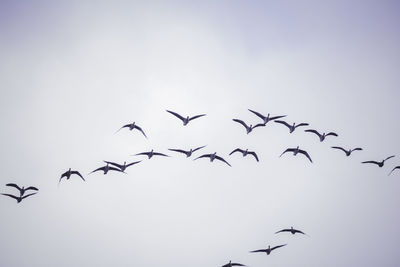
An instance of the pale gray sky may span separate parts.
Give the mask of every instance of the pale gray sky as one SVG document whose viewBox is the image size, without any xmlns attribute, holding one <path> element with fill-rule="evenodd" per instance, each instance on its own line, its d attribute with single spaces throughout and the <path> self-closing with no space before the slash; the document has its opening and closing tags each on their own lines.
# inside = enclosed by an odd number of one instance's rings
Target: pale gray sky
<svg viewBox="0 0 400 267">
<path fill-rule="evenodd" d="M 379 160 L 400 152 L 398 113 L 400 52 L 399 48 L 399 4 L 395 1 L 199 1 L 62 1 L 56 4 L 49 1 L 2 1 L 0 5 L 0 122 L 3 127 L 0 136 L 2 169 L 0 193 L 14 192 L 4 185 L 9 182 L 40 187 L 38 194 L 18 204 L 3 195 L 0 200 L 2 215 L 0 234 L 1 266 L 196 266 L 221 266 L 230 260 L 252 266 L 399 266 L 400 218 L 398 214 L 400 171 L 387 176 L 392 167 L 400 164 L 400 154 L 381 168 L 359 163 L 365 160 Z M 339 135 L 320 143 L 317 137 L 300 129 L 292 134 L 283 126 L 273 123 L 246 135 L 244 128 L 231 120 L 236 117 L 252 124 L 260 122 L 247 108 L 274 115 L 286 114 L 288 122 L 308 122 L 312 128 L 322 131 L 336 131 Z M 128 169 L 126 174 L 87 174 L 107 160 L 121 162 L 142 159 L 130 155 L 152 149 L 169 154 L 172 158 L 152 158 Z M 195 161 L 167 150 L 171 148 L 187 148 L 208 145 L 193 156 L 216 152 L 233 164 L 231 168 L 219 162 Z M 190 115 L 206 113 L 206 117 L 193 121 L 186 128 L 164 109 Z M 286 148 L 298 146 L 307 150 L 315 162 L 311 164 L 302 156 L 280 155 Z M 59 176 L 69 168 L 78 169 L 88 179 L 85 183 L 75 176 L 57 186 Z M 248 148 L 258 153 L 261 162 L 228 153 L 237 147 Z M 134 121 L 142 126 L 149 138 L 145 139 L 139 132 L 124 130 L 114 134 L 120 126 Z M 305 231 L 310 236 L 274 235 L 276 231 L 291 226 Z M 330 149 L 332 145 L 365 148 L 348 158 L 343 153 Z M 288 243 L 270 255 L 250 254 L 248 251 Z"/>
</svg>

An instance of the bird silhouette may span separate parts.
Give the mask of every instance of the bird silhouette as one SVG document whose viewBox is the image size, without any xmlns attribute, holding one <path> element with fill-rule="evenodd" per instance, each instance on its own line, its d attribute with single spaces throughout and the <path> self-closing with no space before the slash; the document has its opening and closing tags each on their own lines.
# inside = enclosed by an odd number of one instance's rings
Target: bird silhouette
<svg viewBox="0 0 400 267">
<path fill-rule="evenodd" d="M 276 232 L 275 234 L 283 232 L 289 232 L 294 235 L 294 234 L 299 233 L 305 235 L 306 235 L 305 233 L 299 230 L 295 229 L 292 227 L 289 229 L 284 229 Z"/>
<path fill-rule="evenodd" d="M 263 120 L 263 126 L 264 126 L 270 121 L 271 121 L 282 118 L 287 116 L 288 115 L 276 116 L 271 117 L 269 112 L 267 115 L 268 116 L 265 116 L 258 112 L 254 111 L 250 109 L 247 109 L 251 112 Z"/>
<path fill-rule="evenodd" d="M 132 162 L 128 164 L 126 164 L 126 160 L 123 165 L 120 165 L 120 164 L 108 161 L 104 161 L 105 163 L 110 164 L 118 168 L 123 172 L 125 171 L 125 169 L 133 165 L 140 163 L 142 161 L 138 161 Z"/>
<path fill-rule="evenodd" d="M 207 114 L 202 114 L 190 117 L 189 116 L 185 117 L 184 117 L 177 113 L 172 111 L 166 110 L 168 112 L 181 120 L 182 120 L 184 126 L 186 126 L 190 121 L 201 117 L 206 115 Z"/>
<path fill-rule="evenodd" d="M 243 150 L 239 148 L 238 148 L 234 150 L 228 155 L 231 155 L 236 152 L 241 152 L 243 156 L 244 157 L 248 155 L 249 154 L 253 156 L 256 160 L 258 162 L 259 160 L 257 155 L 256 152 L 252 151 L 248 151 L 248 149 L 244 150 Z"/>
<path fill-rule="evenodd" d="M 387 160 L 392 158 L 395 157 L 395 155 L 391 155 L 393 156 L 390 156 L 383 160 L 379 162 L 375 161 L 364 161 L 362 162 L 363 164 L 368 163 L 370 163 L 378 165 L 379 167 L 383 167 L 386 160 L 387 162 Z"/>
<path fill-rule="evenodd" d="M 216 156 L 216 152 L 212 154 L 205 154 L 198 157 L 193 160 L 196 160 L 200 158 L 206 158 L 206 157 L 210 158 L 210 162 L 212 162 L 216 159 L 221 161 L 225 163 L 230 166 L 231 166 L 226 160 L 221 157 L 217 155 Z"/>
<path fill-rule="evenodd" d="M 300 123 L 298 124 L 294 123 L 291 125 L 284 121 L 280 120 L 276 120 L 273 122 L 279 123 L 283 125 L 284 125 L 289 128 L 290 133 L 293 133 L 294 132 L 296 128 L 303 126 L 307 126 L 310 124 L 306 123 Z"/>
<path fill-rule="evenodd" d="M 331 148 L 341 150 L 347 155 L 345 156 L 350 156 L 353 151 L 360 151 L 363 149 L 358 147 L 356 148 L 347 150 L 341 147 L 336 146 L 332 146 Z"/>
<path fill-rule="evenodd" d="M 104 175 L 108 173 L 108 171 L 111 171 L 124 172 L 122 171 L 118 168 L 116 168 L 109 166 L 109 163 L 107 163 L 106 166 L 101 167 L 96 169 L 90 173 L 89 174 L 93 173 L 97 171 L 101 171 L 105 172 L 103 173 Z"/>
<path fill-rule="evenodd" d="M 186 157 L 190 157 L 192 154 L 193 153 L 198 150 L 205 147 L 206 146 L 200 146 L 202 147 L 198 147 L 194 149 L 189 149 L 191 150 L 187 151 L 180 149 L 168 149 L 168 150 L 176 152 L 182 153 L 186 155 Z"/>
<path fill-rule="evenodd" d="M 248 133 L 252 132 L 253 129 L 257 127 L 264 126 L 264 124 L 256 124 L 255 126 L 251 125 L 247 125 L 244 121 L 237 119 L 233 119 L 233 121 L 237 122 L 244 126 L 246 129 L 247 134 L 250 134 Z"/>
<path fill-rule="evenodd" d="M 226 264 L 221 267 L 225 267 L 240 266 L 247 266 L 239 263 L 232 263 L 230 260 L 229 263 Z"/>
<path fill-rule="evenodd" d="M 142 152 L 134 155 L 134 156 L 139 155 L 147 155 L 149 160 L 151 158 L 154 156 L 162 156 L 169 157 L 168 155 L 161 153 L 152 151 L 154 150 L 152 149 L 151 151 L 147 152 Z"/>
<path fill-rule="evenodd" d="M 268 248 L 264 249 L 262 249 L 251 251 L 249 252 L 252 253 L 263 252 L 267 254 L 268 255 L 274 250 L 281 247 L 288 245 L 286 244 L 282 245 L 279 245 L 271 248 L 269 245 Z"/>
<path fill-rule="evenodd" d="M 311 163 L 313 162 L 311 158 L 307 152 L 298 148 L 300 147 L 298 146 L 295 148 L 289 148 L 284 151 L 280 156 L 280 157 L 287 152 L 293 152 L 294 157 L 295 156 L 299 153 L 303 154 L 309 159 Z"/>
<path fill-rule="evenodd" d="M 39 189 L 35 187 L 31 186 L 27 187 L 28 188 L 23 187 L 19 187 L 17 184 L 13 183 L 10 183 L 6 184 L 6 186 L 13 187 L 17 189 L 18 190 L 19 190 L 21 198 L 24 195 L 27 190 L 33 190 L 38 191 Z"/>
<path fill-rule="evenodd" d="M 69 180 L 71 175 L 74 174 L 78 175 L 83 181 L 85 181 L 84 177 L 77 171 L 72 171 L 70 167 L 69 170 L 62 174 L 59 180 L 59 184 L 61 181 L 63 177 L 64 179 L 64 177 L 68 180 Z"/>
<path fill-rule="evenodd" d="M 135 124 L 135 122 L 134 122 L 130 124 L 127 124 L 121 127 L 116 133 L 120 131 L 120 130 L 124 128 L 128 128 L 131 132 L 134 128 L 135 129 L 139 130 L 147 139 L 147 137 L 145 133 L 142 129 L 142 128 Z"/>
<path fill-rule="evenodd" d="M 322 133 L 322 134 L 317 131 L 318 130 L 309 129 L 304 131 L 307 132 L 308 132 L 316 134 L 319 138 L 321 143 L 322 142 L 323 142 L 327 136 L 337 136 L 335 137 L 339 136 L 335 133 L 333 132 L 326 133 Z"/>
<path fill-rule="evenodd" d="M 395 166 L 397 167 L 394 167 L 388 175 L 388 176 L 394 171 L 397 169 L 400 169 L 400 166 Z"/>
</svg>

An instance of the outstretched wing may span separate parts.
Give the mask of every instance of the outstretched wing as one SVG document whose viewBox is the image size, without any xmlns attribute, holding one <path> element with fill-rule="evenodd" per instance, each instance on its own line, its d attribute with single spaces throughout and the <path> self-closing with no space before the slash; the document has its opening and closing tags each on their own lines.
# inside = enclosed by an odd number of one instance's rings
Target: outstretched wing
<svg viewBox="0 0 400 267">
<path fill-rule="evenodd" d="M 29 187 L 28 187 L 24 190 L 34 190 L 38 191 L 39 189 L 35 187 L 31 186 Z"/>
<path fill-rule="evenodd" d="M 131 163 L 130 163 L 126 165 L 126 168 L 133 165 L 140 163 L 142 161 L 136 161 Z"/>
<path fill-rule="evenodd" d="M 282 245 L 279 245 L 271 248 L 271 251 L 275 250 L 275 249 L 288 245 L 286 244 Z"/>
<path fill-rule="evenodd" d="M 250 154 L 254 156 L 257 162 L 259 162 L 258 156 L 257 156 L 256 152 L 252 151 L 247 153 Z"/>
<path fill-rule="evenodd" d="M 400 166 L 395 166 L 397 167 L 394 167 L 388 175 L 389 176 L 394 170 L 399 169 L 400 169 Z"/>
<path fill-rule="evenodd" d="M 362 151 L 364 149 L 357 147 L 359 148 L 355 148 L 350 151 Z"/>
<path fill-rule="evenodd" d="M 304 150 L 299 150 L 299 153 L 301 153 L 305 155 L 310 161 L 312 163 L 313 162 L 309 154 Z"/>
<path fill-rule="evenodd" d="M 264 253 L 268 251 L 265 249 L 261 249 L 259 250 L 250 251 L 250 253 L 264 252 Z"/>
<path fill-rule="evenodd" d="M 243 153 L 243 150 L 239 148 L 238 148 L 234 150 L 228 155 L 231 155 L 236 152 L 240 152 Z"/>
<path fill-rule="evenodd" d="M 181 153 L 186 154 L 189 152 L 179 149 L 168 149 L 168 150 Z"/>
<path fill-rule="evenodd" d="M 26 195 L 22 196 L 21 199 L 24 199 L 30 196 L 37 194 L 36 192 L 34 193 L 33 193 Z"/>
<path fill-rule="evenodd" d="M 109 170 L 111 170 L 119 172 L 123 172 L 124 173 L 121 169 L 112 167 L 109 167 Z"/>
<path fill-rule="evenodd" d="M 275 120 L 274 122 L 279 123 L 284 125 L 290 129 L 291 127 L 292 126 L 287 123 L 287 122 L 279 120 Z"/>
<path fill-rule="evenodd" d="M 299 230 L 294 229 L 294 231 L 293 229 L 294 233 L 299 233 L 305 235 L 305 233 Z"/>
<path fill-rule="evenodd" d="M 177 113 L 172 111 L 166 110 L 166 111 L 175 116 L 181 120 L 183 121 L 184 119 L 184 117 Z"/>
<path fill-rule="evenodd" d="M 293 148 L 289 148 L 285 150 L 280 156 L 280 157 L 287 152 L 293 152 L 297 149 Z"/>
<path fill-rule="evenodd" d="M 21 190 L 21 189 L 17 184 L 13 183 L 9 183 L 5 185 L 8 186 L 13 187 L 19 190 L 20 192 Z"/>
<path fill-rule="evenodd" d="M 71 174 L 75 174 L 79 176 L 83 181 L 85 181 L 84 177 L 77 171 L 71 171 Z"/>
<path fill-rule="evenodd" d="M 199 114 L 201 115 L 197 115 L 189 118 L 189 121 L 199 118 L 206 115 L 207 114 Z"/>
<path fill-rule="evenodd" d="M 130 127 L 131 124 L 127 124 L 123 126 L 114 133 L 116 133 L 120 131 L 122 129 L 126 127 Z"/>
<path fill-rule="evenodd" d="M 296 125 L 295 124 L 295 128 L 303 126 L 309 126 L 309 124 L 307 123 L 301 123 Z"/>
<path fill-rule="evenodd" d="M 210 157 L 213 155 L 211 154 L 204 154 L 194 159 L 195 160 L 200 159 L 198 158 L 203 158 Z"/>
<path fill-rule="evenodd" d="M 258 127 L 262 127 L 266 126 L 266 124 L 260 123 L 258 124 L 256 124 L 256 125 L 251 128 L 253 129 Z"/>
<path fill-rule="evenodd" d="M 231 263 L 231 266 L 247 266 L 239 263 Z"/>
<path fill-rule="evenodd" d="M 343 152 L 347 153 L 347 152 L 344 148 L 335 146 L 333 146 L 330 148 L 342 150 Z"/>
<path fill-rule="evenodd" d="M 310 132 L 315 134 L 319 137 L 321 137 L 321 135 L 318 131 L 311 129 L 307 129 L 309 130 L 305 130 L 305 132 Z"/>
<path fill-rule="evenodd" d="M 378 165 L 381 163 L 374 161 L 364 161 L 360 163 L 366 164 L 364 163 L 369 163 Z"/>
<path fill-rule="evenodd" d="M 388 157 L 383 161 L 386 161 L 391 158 L 395 157 L 395 155 L 393 155 Z"/>
<path fill-rule="evenodd" d="M 205 147 L 206 146 L 200 146 L 202 147 L 198 147 L 192 150 L 192 152 L 194 152 Z"/>
<path fill-rule="evenodd" d="M 231 167 L 231 166 L 226 160 L 219 156 L 214 157 L 219 160 L 224 162 Z"/>
<path fill-rule="evenodd" d="M 339 135 L 334 132 L 330 132 L 325 135 L 326 136 L 336 136 L 336 137 Z"/>
<path fill-rule="evenodd" d="M 233 119 L 233 121 L 237 122 L 244 126 L 246 129 L 250 127 L 243 121 L 238 119 Z"/>
<path fill-rule="evenodd" d="M 153 152 L 153 155 L 163 156 L 170 157 L 168 155 L 161 153 L 157 152 Z"/>
<path fill-rule="evenodd" d="M 283 232 L 291 232 L 291 229 L 285 229 L 275 232 L 275 234 Z"/>
<path fill-rule="evenodd" d="M 104 161 L 104 162 L 112 165 L 117 167 L 121 169 L 123 166 L 117 163 L 106 161 Z"/>
<path fill-rule="evenodd" d="M 144 155 L 148 156 L 150 153 L 151 152 L 142 152 L 134 155 Z"/>
<path fill-rule="evenodd" d="M 101 171 L 100 170 L 104 171 L 105 166 L 98 168 L 93 171 L 90 173 L 89 174 L 93 173 L 97 171 Z"/>
<path fill-rule="evenodd" d="M 13 198 L 18 201 L 20 198 L 16 196 L 10 194 L 6 194 L 2 193 L 2 195 L 7 196 Z"/>
<path fill-rule="evenodd" d="M 248 109 L 248 110 L 263 120 L 267 119 L 266 118 L 265 116 L 257 112 L 250 109 Z"/>
<path fill-rule="evenodd" d="M 145 133 L 142 129 L 142 128 L 136 125 L 135 126 L 134 128 L 138 129 L 141 133 L 142 132 L 143 135 L 147 138 L 147 137 Z"/>
<path fill-rule="evenodd" d="M 270 121 L 279 119 L 288 116 L 286 115 L 281 115 L 283 116 L 278 116 L 270 117 L 269 121 L 270 119 Z"/>
</svg>

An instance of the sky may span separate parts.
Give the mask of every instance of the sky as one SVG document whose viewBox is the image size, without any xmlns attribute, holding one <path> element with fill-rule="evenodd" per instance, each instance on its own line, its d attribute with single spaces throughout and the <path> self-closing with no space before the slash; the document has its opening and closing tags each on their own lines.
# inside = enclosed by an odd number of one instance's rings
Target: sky
<svg viewBox="0 0 400 267">
<path fill-rule="evenodd" d="M 5 183 L 39 187 L 39 193 L 20 202 L 1 195 L 0 266 L 195 266 L 222 266 L 230 260 L 251 266 L 399 266 L 400 218 L 398 214 L 400 171 L 387 176 L 391 169 L 400 164 L 398 131 L 400 66 L 399 3 L 392 1 L 57 1 L 0 1 L 0 158 L 2 165 L 0 193 L 17 193 Z M 261 121 L 247 109 L 270 115 L 287 115 L 286 122 L 305 122 L 311 125 L 290 134 L 286 127 L 272 122 L 247 134 L 244 127 L 231 120 L 237 118 L 253 125 Z M 193 157 L 216 152 L 233 166 L 205 159 L 194 160 L 167 150 L 173 148 L 188 149 L 205 145 Z M 143 160 L 123 173 L 88 173 L 103 165 L 103 160 L 118 162 Z M 208 114 L 184 126 L 165 109 L 185 115 Z M 297 146 L 310 152 L 313 164 L 301 155 L 281 154 L 285 149 Z M 315 135 L 302 131 L 309 128 L 324 132 L 335 131 L 339 137 L 328 137 L 322 144 Z M 58 184 L 60 175 L 71 168 L 84 174 L 86 183 L 75 176 Z M 236 148 L 255 150 L 261 161 L 229 153 Z M 167 158 L 131 156 L 151 149 L 171 155 Z M 362 147 L 363 151 L 347 156 L 330 146 Z M 133 122 L 142 127 L 149 139 L 137 132 L 124 129 L 115 133 L 121 126 Z M 289 244 L 268 255 L 248 252 L 280 244 Z M 360 162 L 367 160 L 381 160 L 391 155 L 397 155 L 381 168 Z M 274 232 L 292 226 L 305 232 L 308 236 Z"/>
</svg>

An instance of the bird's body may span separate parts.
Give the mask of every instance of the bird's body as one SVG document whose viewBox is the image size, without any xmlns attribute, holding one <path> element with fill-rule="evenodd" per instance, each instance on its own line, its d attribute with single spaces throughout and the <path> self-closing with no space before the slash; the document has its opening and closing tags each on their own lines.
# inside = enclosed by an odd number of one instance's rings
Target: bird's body
<svg viewBox="0 0 400 267">
<path fill-rule="evenodd" d="M 110 164 L 118 168 L 123 172 L 130 166 L 134 165 L 141 162 L 142 161 L 137 161 L 127 164 L 126 165 L 126 160 L 123 165 L 116 163 L 108 161 L 104 161 L 105 163 Z"/>
<path fill-rule="evenodd" d="M 347 150 L 341 147 L 336 146 L 332 146 L 331 148 L 341 150 L 345 153 L 347 157 L 350 156 L 353 151 L 360 151 L 363 149 L 358 147 L 356 148 Z"/>
<path fill-rule="evenodd" d="M 258 163 L 259 160 L 257 154 L 253 151 L 248 151 L 248 149 L 244 150 L 243 150 L 239 148 L 238 148 L 234 150 L 228 155 L 231 155 L 236 152 L 241 152 L 243 157 L 244 157 L 250 154 L 251 155 L 255 158 Z"/>
<path fill-rule="evenodd" d="M 129 124 L 127 124 L 121 127 L 117 132 L 124 128 L 128 128 L 131 132 L 134 128 L 135 129 L 139 130 L 147 139 L 147 137 L 145 133 L 140 126 L 136 125 L 134 121 L 133 123 Z"/>
<path fill-rule="evenodd" d="M 230 166 L 231 166 L 226 160 L 221 157 L 217 155 L 216 156 L 216 152 L 212 154 L 205 154 L 200 156 L 193 160 L 196 160 L 200 158 L 204 158 L 208 157 L 210 160 L 210 162 L 212 162 L 216 159 L 221 161 L 225 163 Z"/>
<path fill-rule="evenodd" d="M 280 157 L 287 152 L 293 152 L 294 157 L 295 156 L 299 153 L 303 154 L 309 159 L 311 163 L 313 162 L 309 154 L 304 150 L 299 149 L 299 146 L 295 147 L 297 148 L 289 148 L 284 151 L 280 156 Z"/>
<path fill-rule="evenodd" d="M 385 159 L 384 159 L 381 161 L 380 162 L 376 161 L 366 161 L 362 162 L 363 164 L 368 163 L 370 163 L 378 165 L 379 167 L 383 167 L 386 160 L 387 162 L 387 160 L 392 158 L 395 157 L 394 155 L 392 156 L 390 156 Z"/>
<path fill-rule="evenodd" d="M 247 134 L 249 134 L 254 129 L 257 127 L 264 126 L 264 124 L 257 124 L 253 126 L 254 125 L 248 125 L 243 121 L 238 119 L 234 119 L 232 120 L 241 124 L 241 125 L 245 127 Z"/>
<path fill-rule="evenodd" d="M 104 175 L 108 173 L 108 172 L 112 170 L 113 171 L 122 172 L 124 172 L 119 169 L 120 168 L 115 168 L 108 165 L 110 164 L 108 162 L 105 166 L 98 168 L 91 172 L 92 173 L 96 172 L 97 171 L 103 171 L 103 173 Z"/>
<path fill-rule="evenodd" d="M 188 151 L 180 149 L 168 149 L 168 150 L 176 152 L 185 154 L 187 156 L 185 157 L 190 157 L 192 154 L 193 153 L 198 150 L 205 147 L 206 146 L 200 146 L 202 147 L 198 147 L 194 149 L 191 149 Z"/>
<path fill-rule="evenodd" d="M 295 229 L 292 227 L 289 229 L 284 229 L 276 232 L 275 234 L 283 232 L 289 232 L 294 235 L 294 234 L 299 233 L 305 235 L 305 233 L 299 230 Z"/>
<path fill-rule="evenodd" d="M 62 174 L 59 180 L 59 184 L 61 181 L 63 177 L 64 179 L 64 177 L 68 180 L 69 180 L 71 175 L 74 174 L 78 175 L 84 182 L 85 180 L 81 174 L 77 171 L 72 171 L 70 167 L 69 170 Z"/>
<path fill-rule="evenodd" d="M 284 125 L 289 128 L 290 133 L 293 133 L 294 132 L 296 128 L 303 126 L 307 126 L 310 124 L 306 123 L 300 123 L 298 124 L 294 123 L 291 125 L 284 121 L 279 120 L 275 120 L 274 122 L 279 123 L 283 125 Z"/>
<path fill-rule="evenodd" d="M 274 250 L 281 247 L 288 245 L 286 244 L 282 245 L 279 245 L 271 248 L 269 245 L 268 248 L 264 249 L 262 249 L 251 251 L 249 252 L 252 253 L 263 252 L 267 254 L 268 255 Z"/>
<path fill-rule="evenodd" d="M 275 116 L 271 117 L 269 112 L 267 115 L 268 116 L 265 116 L 258 112 L 254 111 L 250 109 L 247 109 L 251 112 L 263 120 L 263 126 L 264 126 L 270 121 L 271 121 L 285 117 L 287 116 L 285 115 L 279 116 Z"/>
<path fill-rule="evenodd" d="M 198 118 L 199 118 L 206 115 L 207 114 L 202 114 L 190 117 L 188 116 L 184 117 L 177 113 L 172 111 L 166 110 L 168 112 L 178 118 L 182 121 L 184 126 L 186 126 L 190 121 L 195 119 Z"/>
<path fill-rule="evenodd" d="M 247 266 L 239 263 L 232 263 L 230 260 L 229 263 L 226 264 L 221 267 L 225 267 L 240 266 Z"/>
<path fill-rule="evenodd" d="M 322 134 L 317 131 L 312 129 L 307 129 L 309 130 L 305 130 L 305 132 L 310 132 L 316 134 L 319 138 L 321 143 L 322 142 L 323 142 L 327 136 L 337 136 L 335 137 L 339 136 L 337 134 L 333 132 L 325 133 L 326 132 L 322 133 Z"/>
<path fill-rule="evenodd" d="M 169 157 L 168 155 L 161 153 L 152 151 L 154 150 L 152 149 L 151 151 L 147 152 L 142 152 L 134 155 L 144 155 L 148 156 L 148 159 L 152 158 L 154 156 L 162 156 Z"/>
</svg>

